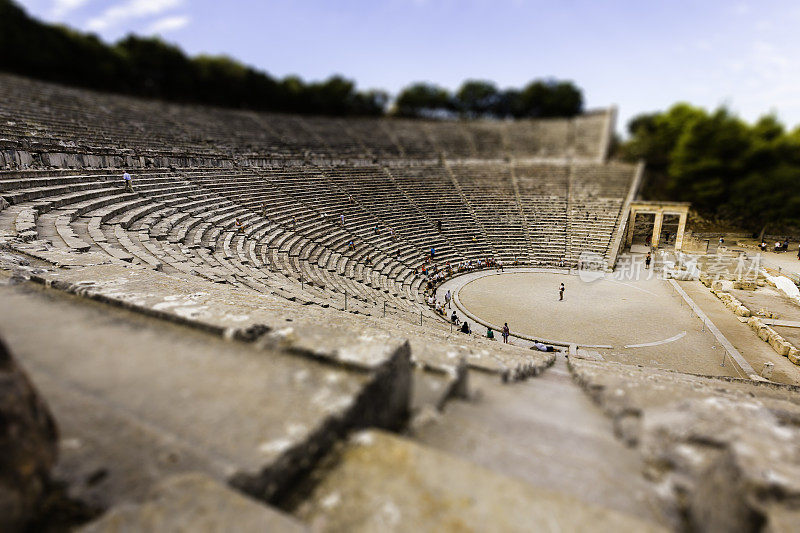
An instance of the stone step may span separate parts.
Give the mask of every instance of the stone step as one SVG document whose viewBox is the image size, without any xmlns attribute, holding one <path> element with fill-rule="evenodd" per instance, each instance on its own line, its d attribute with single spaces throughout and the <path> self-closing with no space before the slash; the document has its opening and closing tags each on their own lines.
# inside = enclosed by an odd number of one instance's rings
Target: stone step
<svg viewBox="0 0 800 533">
<path fill-rule="evenodd" d="M 687 518 L 689 528 L 721 531 L 748 530 L 763 524 L 781 524 L 787 515 L 797 511 L 793 501 L 800 492 L 800 429 L 795 421 L 800 420 L 800 397 L 795 386 L 739 379 L 697 376 L 653 368 L 606 362 L 602 363 L 571 358 L 570 367 L 575 379 L 611 418 L 618 435 L 641 453 L 648 477 L 661 485 L 664 492 Z"/>
<path fill-rule="evenodd" d="M 301 533 L 307 531 L 306 525 L 276 509 L 252 500 L 203 473 L 186 473 L 167 478 L 151 489 L 143 502 L 137 504 L 127 503 L 117 505 L 99 519 L 78 529 L 81 533 L 116 533 L 126 531 L 158 531 L 162 532 L 193 531 L 237 531 L 247 533 L 260 533 L 265 531 Z"/>
<path fill-rule="evenodd" d="M 265 501 L 278 497 L 299 474 L 313 466 L 314 461 L 351 428 L 373 426 L 397 429 L 409 411 L 411 372 L 408 345 L 399 340 L 360 340 L 344 331 L 309 350 L 304 347 L 263 344 L 258 347 L 163 322 L 104 305 L 75 306 L 72 300 L 43 289 L 25 293 L 4 287 L 3 300 L 16 309 L 13 318 L 3 321 L 1 332 L 50 402 L 62 434 L 61 459 L 56 473 L 74 489 L 76 497 L 104 507 L 132 499 L 141 499 L 152 486 L 170 475 L 188 470 L 201 471 Z M 235 338 L 249 339 L 267 329 L 262 327 L 239 332 Z M 41 322 L 53 324 L 47 336 L 35 334 Z M 58 320 L 67 313 L 70 321 Z"/>
<path fill-rule="evenodd" d="M 448 403 L 443 416 L 415 429 L 413 436 L 420 442 L 503 474 L 544 489 L 555 490 L 587 503 L 629 514 L 649 522 L 669 524 L 667 511 L 663 510 L 654 486 L 647 483 L 641 476 L 642 464 L 640 457 L 615 438 L 613 426 L 603 414 L 572 381 L 562 357 L 559 362 L 539 376 L 524 382 L 504 385 L 479 374 L 472 375 L 471 385 L 477 392 L 477 399 L 471 402 L 453 401 Z"/>
<path fill-rule="evenodd" d="M 357 433 L 330 458 L 329 466 L 314 472 L 313 479 L 315 484 L 308 499 L 298 505 L 295 515 L 321 531 L 532 531 L 544 528 L 561 531 L 667 531 L 659 526 L 616 511 L 588 504 L 554 491 L 538 488 L 404 438 L 379 431 L 371 430 Z"/>
</svg>

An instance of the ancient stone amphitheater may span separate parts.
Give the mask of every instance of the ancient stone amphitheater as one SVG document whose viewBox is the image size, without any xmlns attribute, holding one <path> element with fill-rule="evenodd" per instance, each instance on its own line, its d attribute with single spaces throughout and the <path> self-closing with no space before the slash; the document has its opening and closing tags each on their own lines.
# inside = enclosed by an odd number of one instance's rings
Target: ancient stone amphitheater
<svg viewBox="0 0 800 533">
<path fill-rule="evenodd" d="M 767 382 L 709 377 L 586 359 L 579 350 L 542 352 L 458 332 L 429 306 L 430 283 L 494 263 L 545 268 L 574 267 L 586 251 L 613 267 L 642 168 L 606 159 L 615 119 L 613 109 L 560 120 L 446 122 L 292 116 L 176 105 L 72 89 L 0 74 L 0 330 L 5 345 L 0 354 L 0 529 L 79 527 L 86 531 L 318 530 L 329 531 L 700 530 L 791 531 L 800 523 L 800 408 L 796 388 Z M 133 193 L 125 188 L 122 171 L 132 174 Z"/>
</svg>

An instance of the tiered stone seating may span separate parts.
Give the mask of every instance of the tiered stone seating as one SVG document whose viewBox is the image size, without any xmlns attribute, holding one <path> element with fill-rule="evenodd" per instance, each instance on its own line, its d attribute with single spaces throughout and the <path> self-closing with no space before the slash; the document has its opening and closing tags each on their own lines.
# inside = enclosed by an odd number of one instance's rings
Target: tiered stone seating
<svg viewBox="0 0 800 533">
<path fill-rule="evenodd" d="M 569 224 L 567 254 L 567 261 L 574 265 L 583 251 L 592 252 L 608 259 L 614 230 L 621 222 L 622 210 L 627 190 L 630 186 L 630 167 L 616 164 L 602 165 L 573 165 L 569 201 Z"/>
<path fill-rule="evenodd" d="M 441 234 L 465 259 L 483 259 L 494 256 L 492 249 L 468 205 L 459 193 L 454 182 L 445 168 L 437 164 L 425 164 L 421 165 L 398 165 L 387 168 L 395 183 L 420 209 L 436 226 L 441 222 Z"/>
<path fill-rule="evenodd" d="M 4 106 L 0 111 L 0 165 L 15 168 L 29 165 L 64 166 L 73 168 L 136 166 L 232 166 L 237 162 L 259 165 L 266 161 L 307 157 L 326 160 L 388 158 L 435 160 L 442 156 L 454 159 L 501 159 L 508 156 L 562 158 L 571 155 L 602 161 L 606 151 L 611 111 L 593 113 L 571 119 L 532 120 L 511 122 L 456 122 L 366 119 L 348 120 L 320 117 L 303 117 L 175 105 L 67 88 L 8 75 L 0 75 L 0 90 L 4 96 Z"/>
<path fill-rule="evenodd" d="M 512 156 L 519 158 L 533 157 L 550 158 L 564 157 L 566 155 L 562 147 L 571 145 L 570 140 L 570 122 L 557 119 L 547 119 L 545 120 L 533 120 L 519 121 L 517 126 L 509 129 L 508 140 L 508 149 Z"/>
<path fill-rule="evenodd" d="M 482 164 L 451 165 L 452 171 L 465 197 L 473 208 L 476 218 L 486 232 L 486 236 L 498 257 L 507 264 L 514 262 L 529 263 L 529 243 L 525 229 L 526 225 L 512 179 L 510 166 L 501 164 Z"/>
<path fill-rule="evenodd" d="M 572 142 L 575 156 L 594 159 L 600 162 L 605 161 L 609 140 L 613 134 L 613 127 L 616 110 L 612 109 L 604 112 L 589 113 L 576 117 L 573 121 L 574 126 L 572 136 Z"/>
<path fill-rule="evenodd" d="M 6 174 L 2 179 L 2 194 L 13 206 L 0 216 L 1 232 L 24 241 L 51 240 L 53 248 L 98 253 L 139 266 L 288 295 L 319 301 L 342 301 L 345 293 L 367 305 L 388 299 L 398 310 L 419 303 L 422 281 L 417 273 L 434 247 L 436 263 L 492 258 L 525 264 L 555 265 L 563 258 L 573 265 L 582 250 L 605 255 L 633 174 L 632 167 L 585 162 L 602 160 L 612 112 L 592 113 L 569 120 L 479 121 L 421 121 L 401 119 L 346 119 L 294 116 L 176 105 L 73 89 L 0 74 L 0 86 L 7 97 L 0 112 L 3 164 L 7 167 L 122 167 L 135 169 L 136 194 L 122 191 L 118 170 Z M 566 171 L 566 157 L 575 158 L 573 172 Z M 528 163 L 526 159 L 544 159 L 549 163 Z"/>
<path fill-rule="evenodd" d="M 531 260 L 534 264 L 544 266 L 557 266 L 561 259 L 566 259 L 567 221 L 567 200 L 569 185 L 569 168 L 563 165 L 531 164 L 514 165 L 513 171 L 518 187 L 520 202 L 527 223 L 531 244 Z"/>
</svg>

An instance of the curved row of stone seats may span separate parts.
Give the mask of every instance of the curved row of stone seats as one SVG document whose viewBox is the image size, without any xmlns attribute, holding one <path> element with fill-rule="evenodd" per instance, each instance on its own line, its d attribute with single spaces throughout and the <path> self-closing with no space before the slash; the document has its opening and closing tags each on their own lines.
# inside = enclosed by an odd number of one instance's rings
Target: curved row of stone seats
<svg viewBox="0 0 800 533">
<path fill-rule="evenodd" d="M 221 185 L 222 181 L 217 178 L 199 178 L 199 183 L 206 187 L 258 209 L 260 203 L 267 203 L 267 219 L 278 223 L 289 224 L 294 231 L 313 241 L 320 238 L 336 252 L 340 254 L 347 252 L 349 241 L 358 242 L 361 248 L 361 240 L 338 229 L 342 227 L 331 224 L 332 217 L 320 215 L 320 207 L 315 211 L 302 203 L 307 198 L 294 190 L 288 190 L 287 194 L 279 195 L 276 188 L 287 182 L 297 182 L 301 180 L 289 180 L 286 174 L 282 173 L 280 182 L 266 180 L 262 177 L 241 177 L 229 180 L 230 185 Z M 326 239 L 334 238 L 337 234 L 339 239 L 326 243 Z M 351 224 L 347 224 L 343 229 L 348 229 Z M 294 244 L 298 240 L 294 240 L 289 243 Z M 396 264 L 395 269 L 400 270 Z"/>
<path fill-rule="evenodd" d="M 48 191 L 55 194 L 63 192 L 63 181 L 52 185 L 48 190 L 36 189 L 36 197 L 40 198 L 36 207 L 45 214 L 39 217 L 38 223 L 42 234 L 53 238 L 57 235 L 66 246 L 77 251 L 89 251 L 94 244 L 113 257 L 128 261 L 137 259 L 155 268 L 161 268 L 165 263 L 179 272 L 197 274 L 196 265 L 190 265 L 183 251 L 171 245 L 180 241 L 181 233 L 176 234 L 172 243 L 160 245 L 157 239 L 151 241 L 148 234 L 139 232 L 138 236 L 131 239 L 122 226 L 113 223 L 105 233 L 100 225 L 112 220 L 116 223 L 124 221 L 126 225 L 161 208 L 163 214 L 173 218 L 162 218 L 162 224 L 167 224 L 157 236 L 163 238 L 163 231 L 186 217 L 180 209 L 170 208 L 163 209 L 170 201 L 180 206 L 187 203 L 198 203 L 198 199 L 210 196 L 206 191 L 199 190 L 189 195 L 192 185 L 182 185 L 173 178 L 137 175 L 136 184 L 138 191 L 147 195 L 143 197 L 136 194 L 120 194 L 121 183 L 111 188 L 106 187 L 107 183 L 92 181 L 82 177 L 82 186 L 77 188 L 90 191 L 92 198 L 85 200 L 86 194 L 71 198 L 84 201 L 71 205 L 64 201 L 63 195 L 41 199 Z M 69 208 L 48 218 L 51 209 L 63 205 Z M 32 196 L 17 194 L 11 200 L 20 201 Z M 45 227 L 48 222 L 55 226 L 55 230 Z M 137 216 L 131 216 L 130 210 L 135 210 Z M 218 198 L 212 199 L 215 204 L 220 203 Z M 79 216 L 87 217 L 82 220 L 77 220 Z"/>
<path fill-rule="evenodd" d="M 569 261 L 573 264 L 577 262 L 582 251 L 590 251 L 606 258 L 610 256 L 614 230 L 622 223 L 624 201 L 631 186 L 631 168 L 617 163 L 603 164 L 577 164 L 573 166 L 570 193 L 570 229 Z"/>
<path fill-rule="evenodd" d="M 415 203 L 431 222 L 438 228 L 441 222 L 441 233 L 463 259 L 471 260 L 492 257 L 494 253 L 482 232 L 475 230 L 480 227 L 468 205 L 459 193 L 457 186 L 445 168 L 437 164 L 409 165 L 411 164 L 386 166 L 395 183 L 411 201 Z"/>
<path fill-rule="evenodd" d="M 409 158 L 435 160 L 442 156 L 454 159 L 521 157 L 565 157 L 569 155 L 594 159 L 602 158 L 606 148 L 609 111 L 568 119 L 508 121 L 435 121 L 396 119 L 364 119 L 352 120 L 322 117 L 304 117 L 170 104 L 70 88 L 4 74 L 0 78 L 0 91 L 4 96 L 4 106 L 0 110 L 0 135 L 10 147 L 18 141 L 23 152 L 59 154 L 83 154 L 156 157 L 219 158 L 242 157 L 249 159 L 309 157 L 331 159 Z M 580 129 L 581 134 L 567 134 Z M 11 157 L 5 164 L 11 166 Z"/>
<path fill-rule="evenodd" d="M 404 239 L 413 244 L 424 256 L 431 248 L 435 248 L 440 261 L 457 260 L 459 256 L 452 246 L 437 233 L 434 224 L 425 213 L 418 210 L 415 205 L 396 186 L 380 167 L 367 167 L 345 168 L 322 169 L 325 177 L 353 197 L 355 201 L 379 213 L 385 227 L 379 229 L 388 237 L 393 230 L 396 237 Z"/>
<path fill-rule="evenodd" d="M 257 173 L 229 170 L 188 170 L 171 177 L 151 177 L 146 173 L 136 176 L 137 190 L 152 201 L 123 195 L 106 199 L 120 183 L 109 185 L 103 180 L 118 179 L 107 171 L 93 178 L 57 174 L 28 179 L 18 177 L 9 181 L 7 196 L 13 203 L 50 195 L 46 202 L 37 202 L 36 215 L 43 214 L 41 225 L 55 231 L 43 231 L 80 251 L 88 248 L 80 235 L 69 230 L 75 217 L 86 216 L 88 210 L 99 209 L 101 224 L 122 212 L 117 222 L 127 227 L 139 217 L 155 212 L 166 215 L 148 227 L 150 237 L 190 245 L 214 245 L 203 235 L 212 234 L 217 226 L 232 227 L 237 217 L 248 226 L 260 219 L 259 204 L 267 203 L 267 220 L 291 225 L 295 235 L 287 241 L 290 247 L 321 239 L 329 253 L 323 259 L 349 252 L 350 242 L 371 248 L 378 253 L 372 256 L 373 268 L 395 281 L 400 290 L 382 288 L 402 294 L 408 272 L 420 267 L 431 241 L 437 249 L 438 263 L 471 257 L 460 251 L 480 244 L 477 235 L 491 234 L 501 241 L 516 230 L 518 250 L 506 250 L 506 259 L 554 266 L 562 257 L 573 263 L 583 250 L 606 254 L 622 205 L 621 197 L 630 180 L 630 168 L 623 165 L 574 165 L 565 181 L 566 166 L 550 164 L 483 164 L 455 165 L 461 180 L 451 178 L 453 198 L 459 199 L 462 211 L 437 211 L 437 215 L 449 214 L 451 219 L 443 223 L 441 233 L 420 203 L 425 196 L 424 184 L 428 181 L 441 185 L 446 175 L 438 165 L 425 165 L 426 175 L 416 182 L 406 181 L 403 188 L 401 176 L 415 169 L 411 165 L 303 168 L 299 170 L 263 169 Z M 469 217 L 476 211 L 484 215 L 471 239 L 461 239 L 460 248 L 452 243 L 444 228 L 450 228 L 452 219 Z M 31 238 L 29 213 L 19 213 L 19 233 Z M 100 246 L 107 249 L 118 239 L 112 229 Z M 47 215 L 48 210 L 75 203 L 76 209 Z M 138 255 L 129 249 L 113 256 L 129 260 Z M 498 198 L 505 196 L 505 219 L 499 217 Z M 562 206 L 569 201 L 569 222 L 563 221 Z M 333 211 L 345 215 L 345 226 L 338 225 Z M 391 230 L 398 225 L 408 229 L 390 237 Z M 160 195 L 159 186 L 169 183 L 172 190 Z M 332 267 L 343 274 L 349 270 L 346 264 Z M 605 175 L 604 183 L 595 183 L 594 176 Z M 167 211 L 162 199 L 176 209 Z M 568 243 L 563 242 L 566 231 L 571 235 Z M 371 280 L 377 285 L 386 285 L 378 279 Z M 202 224 L 203 232 L 193 231 Z"/>
<path fill-rule="evenodd" d="M 411 270 L 418 268 L 427 252 L 421 243 L 438 237 L 438 242 L 451 242 L 444 229 L 457 225 L 450 220 L 442 223 L 443 231 L 439 233 L 431 220 L 416 203 L 419 193 L 415 196 L 399 185 L 397 177 L 405 167 L 386 168 L 387 175 L 376 173 L 377 167 L 368 167 L 367 173 L 356 172 L 356 182 L 376 181 L 379 186 L 376 193 L 365 186 L 357 201 L 343 183 L 348 173 L 347 169 L 322 169 L 333 176 L 314 170 L 293 171 L 264 169 L 257 174 L 238 171 L 184 171 L 172 195 L 185 201 L 170 204 L 177 207 L 151 229 L 149 236 L 183 242 L 196 226 L 209 221 L 208 231 L 223 221 L 230 227 L 237 216 L 247 224 L 258 218 L 259 203 L 268 203 L 267 218 L 294 225 L 293 229 L 312 241 L 323 235 L 333 252 L 346 253 L 350 242 L 372 246 L 380 255 L 373 257 L 373 265 L 383 270 L 388 266 L 397 273 L 403 273 L 402 265 Z M 567 225 L 559 219 L 564 168 L 552 165 L 517 165 L 509 170 L 506 165 L 480 165 L 501 191 L 505 186 L 509 196 L 516 185 L 523 218 L 527 222 L 529 257 L 534 264 L 554 264 L 570 252 L 564 250 L 562 237 Z M 581 198 L 572 200 L 578 208 L 571 209 L 575 230 L 570 249 L 606 252 L 616 215 L 607 215 L 623 205 L 619 198 L 595 198 L 591 188 L 583 187 L 571 195 Z M 138 217 L 158 210 L 159 204 L 131 198 L 125 207 L 135 207 L 119 219 L 125 227 Z M 494 204 L 476 196 L 465 212 L 470 213 L 480 202 L 487 202 L 479 210 L 491 213 L 492 232 L 501 236 L 505 230 L 494 215 Z M 416 216 L 425 232 L 396 233 L 392 240 L 388 228 L 395 224 L 405 225 Z M 471 238 L 463 239 L 465 230 L 461 229 L 461 249 L 478 245 L 488 222 L 482 222 Z M 63 177 L 62 180 L 72 180 L 85 196 L 102 195 L 93 184 L 73 177 Z M 461 177 L 463 185 L 453 182 L 453 188 L 474 192 L 475 182 L 486 180 L 486 176 L 472 177 L 468 173 Z M 454 245 L 449 250 L 438 247 L 437 261 L 466 259 Z M 160 200 L 144 175 L 136 178 L 137 188 L 154 200 Z M 405 210 L 396 210 L 388 203 L 368 202 L 381 195 L 406 204 Z M 630 169 L 624 168 L 616 170 L 617 194 L 623 189 Z M 67 187 L 69 183 L 52 184 L 50 188 L 28 190 L 17 198 L 22 199 L 43 191 L 56 192 L 55 186 Z M 345 226 L 339 234 L 334 231 L 336 218 L 330 211 L 345 213 Z M 197 185 L 211 194 L 183 198 L 191 187 Z M 590 224 L 580 217 L 589 214 L 580 210 L 590 204 L 595 205 Z M 394 224 L 383 222 L 384 211 L 395 212 Z M 85 248 L 73 234 L 68 239 L 80 249 Z M 449 211 L 454 219 L 464 218 L 463 213 Z M 191 242 L 196 243 L 199 233 L 193 233 Z M 213 217 L 207 216 L 209 208 L 216 210 Z M 416 242 L 410 243 L 403 237 L 416 238 Z M 598 215 L 602 225 L 593 225 Z M 385 228 L 375 235 L 374 227 Z M 472 167 L 476 165 L 462 165 L 458 170 Z M 484 250 L 476 253 L 472 257 L 481 257 Z M 374 208 L 380 215 L 370 214 Z M 106 174 L 102 179 L 114 179 Z M 196 216 L 201 211 L 206 217 Z M 509 180 L 511 172 L 517 175 Z"/>
<path fill-rule="evenodd" d="M 477 220 L 485 231 L 487 237 L 496 251 L 496 256 L 507 264 L 517 261 L 521 263 L 530 263 L 529 253 L 530 249 L 524 216 L 521 210 L 514 184 L 512 180 L 511 167 L 507 165 L 480 163 L 476 164 L 451 164 L 452 171 L 465 197 L 472 207 Z"/>
<path fill-rule="evenodd" d="M 371 303 L 375 306 L 376 301 L 386 300 L 386 296 L 379 297 L 365 289 L 355 288 L 350 281 L 338 274 L 337 268 L 325 265 L 321 268 L 304 260 L 299 253 L 300 248 L 310 241 L 298 235 L 297 231 L 302 231 L 302 229 L 287 231 L 280 228 L 276 231 L 272 231 L 267 239 L 261 241 L 262 247 L 272 248 L 270 263 L 272 267 L 309 286 L 309 290 L 320 296 L 317 287 L 326 292 L 322 295 L 335 300 L 342 300 L 341 294 L 346 293 L 353 299 Z M 221 247 L 224 252 L 223 257 L 228 261 L 235 259 L 238 263 L 239 273 L 252 268 L 250 255 L 245 249 L 255 250 L 255 242 L 250 246 L 245 241 L 252 236 L 254 228 L 247 228 L 240 234 L 236 232 L 227 232 Z M 266 222 L 262 221 L 255 225 L 257 235 L 263 233 Z M 260 264 L 256 260 L 253 265 Z M 232 249 L 236 250 L 235 255 Z"/>
<path fill-rule="evenodd" d="M 523 158 L 531 156 L 548 157 L 555 157 L 567 155 L 559 148 L 571 145 L 571 124 L 566 121 L 555 119 L 546 119 L 542 120 L 530 120 L 522 121 L 529 127 L 523 128 L 516 128 L 509 131 L 508 142 L 508 150 L 512 157 Z M 538 149 L 531 155 L 531 147 Z"/>
<path fill-rule="evenodd" d="M 573 118 L 573 128 L 571 142 L 573 149 L 573 154 L 579 157 L 593 157 L 600 162 L 605 161 L 609 145 L 609 140 L 613 137 L 616 117 L 616 108 L 612 107 L 611 109 L 599 112 L 590 112 Z"/>
<path fill-rule="evenodd" d="M 569 190 L 569 167 L 562 165 L 530 164 L 515 164 L 512 170 L 515 179 L 521 207 L 525 218 L 532 247 L 531 260 L 536 265 L 557 265 L 567 254 L 567 206 Z"/>
<path fill-rule="evenodd" d="M 39 188 L 21 178 L 14 178 L 11 202 L 36 199 L 39 195 L 71 192 L 50 197 L 36 211 L 43 234 L 77 250 L 87 250 L 88 229 L 74 223 L 74 218 L 100 216 L 100 226 L 113 217 L 114 222 L 102 238 L 93 224 L 97 245 L 118 259 L 145 263 L 157 269 L 161 262 L 148 239 L 165 239 L 172 244 L 217 247 L 222 228 L 232 228 L 237 218 L 248 228 L 265 229 L 269 222 L 286 225 L 288 230 L 278 245 L 292 256 L 304 250 L 323 268 L 335 270 L 338 275 L 352 275 L 382 291 L 419 300 L 413 289 L 414 273 L 423 263 L 429 246 L 437 248 L 437 263 L 486 257 L 480 242 L 490 235 L 504 246 L 503 260 L 554 266 L 564 259 L 573 264 L 582 250 L 605 255 L 621 211 L 621 196 L 630 179 L 630 167 L 617 165 L 578 165 L 569 170 L 564 165 L 483 163 L 454 165 L 458 178 L 447 174 L 447 166 L 423 165 L 424 175 L 410 165 L 262 169 L 258 171 L 189 169 L 166 176 L 137 174 L 135 180 L 139 197 L 126 196 L 118 189 L 122 183 L 107 184 L 107 180 L 120 179 L 107 171 L 96 178 L 40 176 Z M 424 203 L 430 182 L 451 193 L 448 199 L 459 201 L 455 209 L 428 212 Z M 119 223 L 126 229 L 141 217 L 155 213 L 158 219 L 147 224 L 148 238 L 120 239 L 113 225 Z M 371 250 L 357 260 L 371 259 L 368 275 L 347 266 L 351 242 L 359 249 Z M 28 211 L 19 213 L 19 234 L 32 239 Z M 288 275 L 300 279 L 302 269 L 283 264 Z M 196 258 L 174 268 L 190 273 Z M 596 184 L 592 179 L 595 174 L 609 175 L 608 183 Z M 77 208 L 46 214 L 66 203 L 74 204 Z M 476 221 L 470 238 L 462 219 Z M 177 257 L 176 248 L 161 250 L 165 257 Z M 569 201 L 569 222 L 561 212 Z M 336 213 L 346 216 L 344 227 L 337 221 Z M 341 290 L 347 282 L 330 284 Z M 395 226 L 406 228 L 390 236 Z M 462 238 L 455 242 L 453 230 Z"/>
</svg>

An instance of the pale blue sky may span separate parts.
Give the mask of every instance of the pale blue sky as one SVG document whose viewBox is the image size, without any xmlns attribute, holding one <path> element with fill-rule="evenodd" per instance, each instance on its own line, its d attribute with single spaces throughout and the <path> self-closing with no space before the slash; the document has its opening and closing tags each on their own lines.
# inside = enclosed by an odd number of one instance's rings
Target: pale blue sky
<svg viewBox="0 0 800 533">
<path fill-rule="evenodd" d="M 466 78 L 490 79 L 502 87 L 522 85 L 533 78 L 550 76 L 573 80 L 583 88 L 588 108 L 618 104 L 620 112 L 620 130 L 635 113 L 663 109 L 680 99 L 711 108 L 725 103 L 748 121 L 773 110 L 790 127 L 800 123 L 800 1 L 704 0 L 270 0 L 22 0 L 22 4 L 35 16 L 94 32 L 110 42 L 129 32 L 161 35 L 167 40 L 178 44 L 189 53 L 227 54 L 279 77 L 295 73 L 308 80 L 319 80 L 337 72 L 356 80 L 360 88 L 382 88 L 394 93 L 412 81 L 432 81 L 454 90 Z"/>
</svg>

